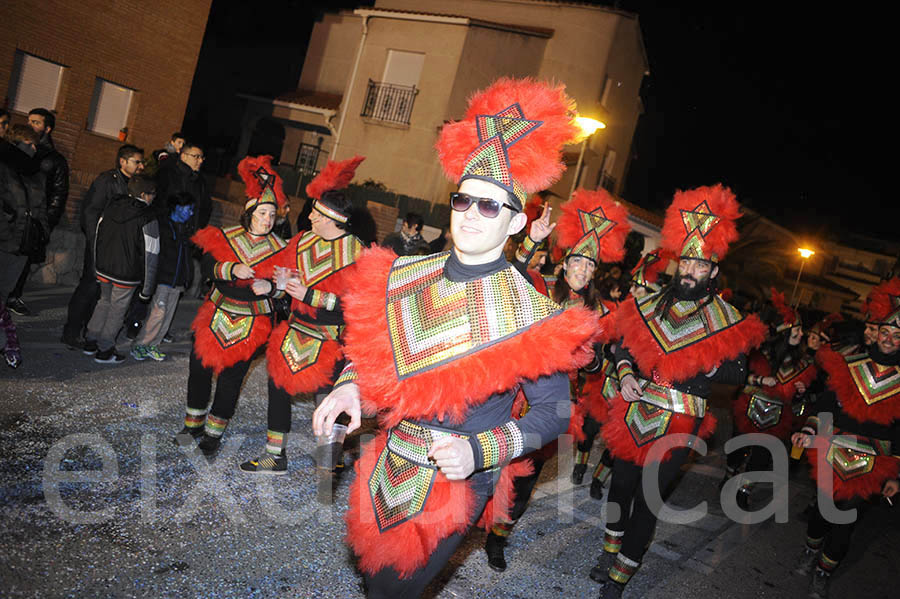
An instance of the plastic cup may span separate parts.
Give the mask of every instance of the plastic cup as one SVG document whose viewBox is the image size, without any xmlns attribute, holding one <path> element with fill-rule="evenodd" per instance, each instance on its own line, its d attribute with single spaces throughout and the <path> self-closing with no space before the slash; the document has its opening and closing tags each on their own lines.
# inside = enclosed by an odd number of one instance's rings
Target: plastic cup
<svg viewBox="0 0 900 599">
<path fill-rule="evenodd" d="M 343 450 L 343 442 L 347 432 L 348 427 L 346 425 L 334 423 L 330 434 L 316 435 L 316 447 L 315 458 L 317 467 L 326 470 L 333 470 L 340 462 L 341 455 Z"/>
<path fill-rule="evenodd" d="M 286 290 L 286 285 L 290 277 L 290 271 L 291 269 L 279 266 L 275 266 L 274 270 L 274 274 L 275 286 L 277 290 Z"/>
<path fill-rule="evenodd" d="M 791 459 L 798 460 L 800 459 L 803 453 L 804 449 L 803 447 L 794 445 L 796 446 L 792 446 L 790 455 Z"/>
</svg>

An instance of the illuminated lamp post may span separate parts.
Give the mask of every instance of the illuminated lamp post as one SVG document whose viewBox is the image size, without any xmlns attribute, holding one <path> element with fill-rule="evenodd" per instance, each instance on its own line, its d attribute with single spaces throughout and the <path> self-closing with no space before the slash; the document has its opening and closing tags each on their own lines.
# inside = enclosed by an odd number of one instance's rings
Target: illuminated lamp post
<svg viewBox="0 0 900 599">
<path fill-rule="evenodd" d="M 805 248 L 798 248 L 798 251 L 802 259 L 801 264 L 795 284 L 792 293 L 790 304 L 793 308 L 794 304 L 794 300 L 797 290 L 798 285 L 801 277 L 803 268 L 808 258 L 815 254 L 815 251 Z"/>
<path fill-rule="evenodd" d="M 583 158 L 588 140 L 597 130 L 605 128 L 606 124 L 600 121 L 587 117 L 578 116 L 576 121 L 582 132 L 583 136 L 583 140 L 582 145 L 577 163 L 572 185 L 570 191 L 569 198 L 573 194 L 579 182 L 580 176 L 580 169 L 583 162 Z"/>
</svg>

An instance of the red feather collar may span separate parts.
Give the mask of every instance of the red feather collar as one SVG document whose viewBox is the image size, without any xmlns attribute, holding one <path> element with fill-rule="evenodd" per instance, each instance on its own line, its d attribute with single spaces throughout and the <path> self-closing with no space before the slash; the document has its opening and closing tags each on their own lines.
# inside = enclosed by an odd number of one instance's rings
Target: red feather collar
<svg viewBox="0 0 900 599">
<path fill-rule="evenodd" d="M 429 419 L 438 418 L 453 424 L 463 422 L 470 407 L 480 404 L 493 394 L 510 390 L 523 380 L 573 370 L 589 362 L 593 354 L 590 345 L 598 327 L 596 314 L 584 308 L 573 308 L 540 320 L 517 334 L 430 369 L 399 379 L 395 365 L 385 305 L 385 293 L 392 264 L 396 257 L 391 250 L 376 248 L 364 252 L 357 262 L 359 270 L 367 274 L 344 298 L 343 305 L 347 327 L 345 331 L 345 352 L 356 368 L 363 401 L 367 408 L 380 410 L 386 425 L 393 426 L 404 418 Z"/>
<path fill-rule="evenodd" d="M 900 387 L 897 392 L 882 399 L 868 403 L 862 394 L 860 387 L 855 380 L 851 372 L 851 365 L 863 359 L 863 355 L 849 356 L 844 356 L 828 348 L 822 348 L 816 354 L 817 361 L 828 375 L 828 386 L 836 393 L 844 412 L 859 422 L 870 422 L 882 425 L 889 425 L 892 421 L 900 419 Z M 866 356 L 865 359 L 872 360 Z"/>
<path fill-rule="evenodd" d="M 756 315 L 743 316 L 740 321 L 710 333 L 684 347 L 666 352 L 657 338 L 649 329 L 635 299 L 621 304 L 617 312 L 617 329 L 623 344 L 635 359 L 641 371 L 648 375 L 654 370 L 665 380 L 676 382 L 686 380 L 700 373 L 708 372 L 725 361 L 733 359 L 762 343 L 766 334 L 766 327 Z M 713 300 L 726 305 L 717 307 L 737 311 L 717 297 Z"/>
</svg>

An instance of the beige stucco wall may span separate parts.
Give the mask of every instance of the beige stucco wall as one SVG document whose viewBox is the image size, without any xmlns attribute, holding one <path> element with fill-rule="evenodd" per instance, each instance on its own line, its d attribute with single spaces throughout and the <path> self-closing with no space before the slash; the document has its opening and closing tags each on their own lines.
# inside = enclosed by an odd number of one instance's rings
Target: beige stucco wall
<svg viewBox="0 0 900 599">
<path fill-rule="evenodd" d="M 343 94 L 355 60 L 362 31 L 361 18 L 348 13 L 325 14 L 321 22 L 315 24 L 310 39 L 299 83 L 298 89 L 312 90 L 329 93 Z"/>
</svg>

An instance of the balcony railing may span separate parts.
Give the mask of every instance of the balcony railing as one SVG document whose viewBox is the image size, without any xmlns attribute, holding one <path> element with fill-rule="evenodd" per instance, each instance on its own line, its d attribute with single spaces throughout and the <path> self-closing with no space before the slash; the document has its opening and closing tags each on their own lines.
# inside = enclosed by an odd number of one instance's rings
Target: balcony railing
<svg viewBox="0 0 900 599">
<path fill-rule="evenodd" d="M 366 96 L 361 116 L 376 120 L 398 124 L 409 125 L 415 97 L 418 92 L 415 86 L 404 86 L 369 80 Z"/>
</svg>

